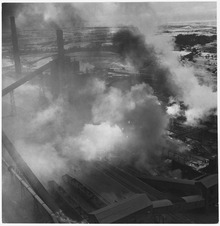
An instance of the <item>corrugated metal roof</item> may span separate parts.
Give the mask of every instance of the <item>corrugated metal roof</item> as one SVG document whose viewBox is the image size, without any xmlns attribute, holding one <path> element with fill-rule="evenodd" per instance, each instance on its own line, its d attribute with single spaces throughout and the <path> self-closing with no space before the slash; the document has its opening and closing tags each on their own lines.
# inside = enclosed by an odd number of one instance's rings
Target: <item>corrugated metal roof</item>
<svg viewBox="0 0 220 226">
<path fill-rule="evenodd" d="M 146 194 L 136 194 L 130 198 L 123 201 L 122 202 L 113 204 L 98 210 L 94 211 L 90 213 L 91 215 L 95 216 L 99 223 L 111 223 L 116 222 L 116 221 L 139 211 L 147 208 L 151 206 L 152 204 L 151 200 L 148 198 Z"/>
<path fill-rule="evenodd" d="M 212 186 L 217 184 L 218 182 L 218 176 L 217 174 L 213 174 L 213 175 L 208 176 L 204 178 L 203 178 L 200 180 L 198 181 L 200 182 L 207 188 L 213 187 Z"/>
</svg>

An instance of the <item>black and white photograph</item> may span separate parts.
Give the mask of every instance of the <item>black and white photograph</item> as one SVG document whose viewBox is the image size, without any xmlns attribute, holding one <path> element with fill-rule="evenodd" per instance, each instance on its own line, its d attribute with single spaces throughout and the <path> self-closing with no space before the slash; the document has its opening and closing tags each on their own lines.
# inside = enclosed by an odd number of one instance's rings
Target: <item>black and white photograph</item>
<svg viewBox="0 0 220 226">
<path fill-rule="evenodd" d="M 1 1 L 2 21 L 2 65 L 2 174 L 2 200 L 1 223 L 27 223 L 44 224 L 48 223 L 97 224 L 115 223 L 120 224 L 184 224 L 215 224 L 219 222 L 218 194 L 218 152 L 217 37 L 217 1 L 126 1 L 68 2 Z"/>
</svg>

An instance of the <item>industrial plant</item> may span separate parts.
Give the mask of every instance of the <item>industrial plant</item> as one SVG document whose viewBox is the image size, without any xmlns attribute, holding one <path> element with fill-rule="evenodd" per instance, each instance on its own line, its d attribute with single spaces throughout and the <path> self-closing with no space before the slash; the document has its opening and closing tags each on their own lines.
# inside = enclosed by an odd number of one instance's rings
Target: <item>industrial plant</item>
<svg viewBox="0 0 220 226">
<path fill-rule="evenodd" d="M 36 3 L 24 6 L 14 5 L 19 11 L 10 11 L 10 3 L 3 3 L 2 59 L 2 223 L 218 223 L 218 157 L 217 104 L 217 77 L 216 26 L 196 24 L 189 27 L 182 25 L 160 26 L 155 37 L 166 35 L 172 36 L 173 50 L 167 54 L 168 50 L 158 51 L 159 45 L 151 35 L 145 35 L 138 26 L 119 25 L 111 26 L 84 26 L 78 10 L 71 19 L 75 24 L 70 28 L 54 20 L 52 15 L 36 13 L 35 24 L 28 28 L 29 8 Z M 68 3 L 46 6 L 45 13 L 53 7 L 57 10 L 61 8 L 69 15 L 69 10 L 76 9 Z M 43 12 L 44 4 L 40 3 L 37 7 Z M 202 36 L 199 31 L 205 31 Z"/>
</svg>

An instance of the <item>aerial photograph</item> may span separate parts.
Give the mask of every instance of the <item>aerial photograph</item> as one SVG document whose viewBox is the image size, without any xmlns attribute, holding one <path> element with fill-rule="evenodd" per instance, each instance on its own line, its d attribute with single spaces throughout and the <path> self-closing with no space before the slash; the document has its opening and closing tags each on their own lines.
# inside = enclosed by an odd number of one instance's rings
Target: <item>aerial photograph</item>
<svg viewBox="0 0 220 226">
<path fill-rule="evenodd" d="M 64 223 L 79 224 L 128 223 L 132 224 L 185 223 L 219 223 L 218 194 L 218 151 L 217 82 L 217 1 L 133 2 L 15 2 L 1 2 L 2 12 L 2 181 L 2 223 Z"/>
</svg>

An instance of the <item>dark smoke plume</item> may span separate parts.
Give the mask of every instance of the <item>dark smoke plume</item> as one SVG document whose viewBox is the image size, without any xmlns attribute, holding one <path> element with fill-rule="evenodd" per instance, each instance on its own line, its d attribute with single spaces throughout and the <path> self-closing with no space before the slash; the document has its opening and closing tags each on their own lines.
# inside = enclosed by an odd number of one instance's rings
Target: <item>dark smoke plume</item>
<svg viewBox="0 0 220 226">
<path fill-rule="evenodd" d="M 138 69 L 140 75 L 138 76 L 139 82 L 144 82 L 150 85 L 153 89 L 157 97 L 165 103 L 168 103 L 171 97 L 183 102 L 186 108 L 185 112 L 186 120 L 185 124 L 196 125 L 200 120 L 205 120 L 207 116 L 212 114 L 213 110 L 216 111 L 217 103 L 217 97 L 216 92 L 213 91 L 211 85 L 207 84 L 200 84 L 198 77 L 202 76 L 203 77 L 210 78 L 210 74 L 205 71 L 189 65 L 181 65 L 177 58 L 170 52 L 173 50 L 166 47 L 167 42 L 162 39 L 152 41 L 148 39 L 146 43 L 146 33 L 144 37 L 138 29 L 133 28 L 129 29 L 123 29 L 117 32 L 113 37 L 113 43 L 117 51 L 123 59 L 124 61 L 128 61 Z M 157 46 L 162 44 L 159 43 L 164 41 L 164 45 L 160 46 L 161 53 L 158 51 Z M 154 43 L 151 45 L 148 43 Z"/>
<path fill-rule="evenodd" d="M 139 33 L 138 29 L 132 28 L 130 29 L 124 29 L 119 31 L 114 35 L 113 39 L 113 43 L 116 47 L 117 51 L 123 59 L 129 61 L 139 70 L 140 74 L 140 82 L 144 82 L 150 84 L 154 88 L 156 87 L 159 92 L 167 97 L 176 95 L 177 88 L 174 82 L 172 81 L 171 76 L 169 69 L 161 65 L 157 57 L 153 46 L 149 45 L 145 42 L 145 37 Z"/>
</svg>

